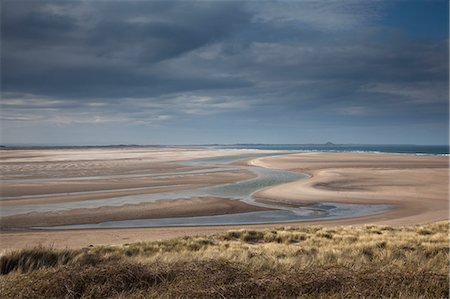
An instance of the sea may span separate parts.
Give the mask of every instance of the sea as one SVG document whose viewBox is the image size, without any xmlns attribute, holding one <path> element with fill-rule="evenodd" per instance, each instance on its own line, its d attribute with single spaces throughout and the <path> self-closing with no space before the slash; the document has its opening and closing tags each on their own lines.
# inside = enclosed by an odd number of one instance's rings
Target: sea
<svg viewBox="0 0 450 299">
<path fill-rule="evenodd" d="M 312 152 L 361 152 L 384 153 L 412 154 L 419 155 L 449 155 L 449 145 L 382 145 L 350 144 L 331 144 L 326 144 L 244 144 L 222 145 L 209 145 L 208 148 L 233 149 L 248 149 L 271 150 L 286 150 Z"/>
<path fill-rule="evenodd" d="M 367 144 L 336 144 L 332 143 L 320 144 L 259 144 L 241 143 L 239 144 L 214 144 L 192 145 L 137 145 L 133 144 L 107 145 L 67 145 L 63 146 L 41 145 L 1 145 L 0 149 L 6 150 L 23 149 L 66 149 L 89 148 L 142 148 L 146 147 L 161 148 L 179 147 L 180 148 L 205 148 L 228 149 L 271 150 L 303 151 L 306 152 L 361 152 L 384 153 L 412 154 L 419 155 L 440 155 L 449 156 L 449 145 L 391 145 L 387 144 L 383 145 Z"/>
</svg>

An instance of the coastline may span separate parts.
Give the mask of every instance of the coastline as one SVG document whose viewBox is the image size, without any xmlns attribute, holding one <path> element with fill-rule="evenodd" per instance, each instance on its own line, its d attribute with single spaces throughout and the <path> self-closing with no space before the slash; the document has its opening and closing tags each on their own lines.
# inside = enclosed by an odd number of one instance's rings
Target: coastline
<svg viewBox="0 0 450 299">
<path fill-rule="evenodd" d="M 23 248 L 40 244 L 58 247 L 83 247 L 102 244 L 120 244 L 132 242 L 157 240 L 189 235 L 207 234 L 242 228 L 260 229 L 287 226 L 321 225 L 330 226 L 376 224 L 397 225 L 421 224 L 448 219 L 448 157 L 440 156 L 427 156 L 356 153 L 328 153 L 301 153 L 278 156 L 269 156 L 238 162 L 256 166 L 312 174 L 306 180 L 270 187 L 256 193 L 257 200 L 272 203 L 297 205 L 306 203 L 323 202 L 378 204 L 389 204 L 396 207 L 384 213 L 343 219 L 265 224 L 142 228 L 128 228 L 46 231 L 1 231 L 0 236 L 0 249 Z M 189 154 L 179 149 L 175 151 L 158 149 L 158 162 L 177 161 L 193 157 L 197 158 L 214 157 L 230 153 L 230 151 L 195 151 Z M 205 212 L 204 202 L 197 200 L 195 209 L 183 212 L 185 216 L 203 215 L 198 212 L 199 207 L 206 214 L 214 215 L 221 213 L 247 211 L 253 209 L 245 206 L 221 208 L 209 206 Z M 171 163 L 170 171 L 178 171 Z M 148 155 L 140 151 L 138 155 Z M 234 155 L 240 151 L 233 151 Z"/>
</svg>

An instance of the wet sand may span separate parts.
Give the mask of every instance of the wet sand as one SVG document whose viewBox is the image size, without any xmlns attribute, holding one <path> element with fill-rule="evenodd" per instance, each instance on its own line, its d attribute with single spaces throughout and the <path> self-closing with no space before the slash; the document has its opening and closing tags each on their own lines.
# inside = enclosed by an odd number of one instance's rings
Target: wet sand
<svg viewBox="0 0 450 299">
<path fill-rule="evenodd" d="M 1 203 L 1 207 L 55 203 L 101 199 L 121 196 L 158 193 L 163 192 L 186 190 L 245 180 L 255 177 L 252 173 L 245 171 L 228 171 L 226 172 L 208 172 L 207 175 L 203 174 L 188 174 L 159 178 L 145 177 L 117 179 L 95 179 L 87 181 L 72 180 L 43 183 L 14 183 L 10 184 L 4 182 L 2 193 L 5 196 Z"/>
<path fill-rule="evenodd" d="M 32 213 L 2 217 L 1 222 L 2 229 L 24 229 L 32 227 L 41 227 L 104 222 L 111 221 L 117 221 L 137 219 L 151 219 L 181 217 L 203 216 L 231 214 L 258 211 L 271 210 L 267 208 L 250 205 L 237 200 L 209 197 L 200 197 L 196 198 L 166 200 L 149 203 L 123 205 L 114 207 L 108 206 L 96 208 L 91 208 L 73 209 L 65 211 L 60 211 L 37 213 Z"/>
<path fill-rule="evenodd" d="M 105 206 L 94 208 L 79 208 L 70 210 L 40 213 L 36 212 L 0 217 L 0 230 L 9 230 L 31 228 L 37 226 L 63 225 L 149 218 L 200 216 L 256 211 L 263 209 L 240 202 L 214 198 L 173 199 L 169 201 L 141 204 L 126 204 L 119 206 L 108 206 L 107 200 L 111 198 L 188 190 L 242 181 L 256 177 L 253 173 L 243 170 L 221 170 L 214 167 L 189 166 L 178 163 L 179 161 L 210 157 L 242 154 L 242 151 L 226 150 L 172 149 L 168 148 L 162 149 L 146 148 L 108 149 L 60 149 L 38 150 L 20 150 L 2 151 L 0 156 L 2 180 L 0 193 L 2 197 L 0 208 L 14 208 L 28 205 L 55 204 L 93 200 L 106 200 Z"/>
<path fill-rule="evenodd" d="M 304 153 L 284 156 L 258 158 L 247 162 L 251 165 L 302 172 L 312 175 L 310 179 L 272 187 L 257 193 L 258 200 L 296 205 L 300 203 L 321 202 L 371 203 L 394 204 L 396 208 L 380 215 L 338 220 L 314 221 L 285 224 L 245 225 L 249 228 L 275 227 L 313 224 L 332 225 L 356 225 L 372 223 L 397 225 L 425 223 L 448 219 L 448 157 L 381 154 L 343 153 Z M 243 153 L 239 151 L 222 150 L 140 149 L 96 150 L 83 153 L 79 150 L 37 151 L 11 151 L 2 156 L 2 174 L 9 179 L 26 178 L 50 178 L 62 173 L 62 177 L 75 177 L 84 175 L 145 174 L 159 175 L 195 170 L 175 163 L 183 160 Z M 17 216 L 15 220 L 2 217 L 2 226 L 24 228 L 37 223 L 63 224 L 63 219 L 75 217 L 73 221 L 104 221 L 108 219 L 123 219 L 160 217 L 211 215 L 249 211 L 255 207 L 239 202 L 215 198 L 198 198 L 190 200 L 189 208 L 184 209 L 186 201 L 175 200 L 158 207 L 152 203 L 140 205 L 92 209 L 88 212 L 73 210 L 67 212 L 39 213 Z M 0 236 L 0 249 L 29 247 L 41 244 L 59 247 L 80 247 L 103 244 L 118 244 L 224 231 L 244 226 L 223 226 L 205 227 L 151 228 L 57 231 L 1 231 Z M 138 192 L 142 190 L 115 191 L 104 187 L 98 196 L 106 196 L 118 192 Z M 236 173 L 227 178 L 237 182 L 250 174 Z M 206 178 L 198 176 L 185 185 L 195 189 L 195 185 Z M 22 202 L 29 199 L 4 201 L 9 204 Z M 222 177 L 210 183 L 214 185 L 226 179 Z M 177 188 L 163 183 L 158 188 Z M 55 200 L 51 194 L 44 194 L 48 200 Z M 59 200 L 68 200 L 63 195 Z"/>
<path fill-rule="evenodd" d="M 362 204 L 384 204 L 393 205 L 398 207 L 390 212 L 382 215 L 377 219 L 371 219 L 371 223 L 398 225 L 405 225 L 444 220 L 449 218 L 448 186 L 449 178 L 448 157 L 440 156 L 425 156 L 386 154 L 358 153 L 305 153 L 273 158 L 260 158 L 252 160 L 249 164 L 257 166 L 309 173 L 312 177 L 307 180 L 280 185 L 259 192 L 255 195 L 261 202 L 280 202 L 288 204 L 323 202 L 357 203 Z"/>
</svg>

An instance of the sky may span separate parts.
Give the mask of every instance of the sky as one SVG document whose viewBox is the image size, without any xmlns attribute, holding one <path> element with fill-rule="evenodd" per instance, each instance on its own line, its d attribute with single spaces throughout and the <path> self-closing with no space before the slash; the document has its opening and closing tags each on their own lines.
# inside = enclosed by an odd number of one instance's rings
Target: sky
<svg viewBox="0 0 450 299">
<path fill-rule="evenodd" d="M 1 0 L 1 144 L 67 145 L 148 144 L 319 143 L 410 144 L 448 144 L 449 78 L 448 27 L 449 4 L 447 0 L 402 0 L 234 1 L 41 1 Z"/>
</svg>

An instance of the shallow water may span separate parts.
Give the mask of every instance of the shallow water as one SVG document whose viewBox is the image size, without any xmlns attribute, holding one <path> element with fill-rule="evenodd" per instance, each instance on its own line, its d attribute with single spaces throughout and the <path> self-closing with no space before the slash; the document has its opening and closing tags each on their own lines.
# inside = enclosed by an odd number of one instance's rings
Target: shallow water
<svg viewBox="0 0 450 299">
<path fill-rule="evenodd" d="M 68 229 L 114 227 L 147 227 L 221 225 L 270 223 L 329 219 L 361 216 L 380 213 L 390 208 L 386 205 L 367 205 L 323 203 L 294 208 L 289 208 L 255 202 L 253 194 L 259 190 L 280 184 L 306 179 L 309 175 L 281 170 L 277 170 L 251 166 L 232 165 L 228 163 L 243 159 L 247 159 L 265 156 L 279 155 L 284 153 L 261 153 L 259 154 L 247 154 L 199 159 L 183 162 L 184 165 L 199 166 L 206 166 L 210 169 L 200 170 L 195 170 L 196 173 L 203 172 L 207 175 L 211 170 L 216 171 L 247 170 L 252 172 L 257 176 L 255 178 L 239 182 L 189 190 L 117 197 L 105 199 L 52 204 L 32 205 L 3 208 L 0 211 L 0 216 L 5 216 L 35 212 L 43 212 L 60 211 L 81 208 L 95 208 L 105 206 L 121 206 L 127 204 L 137 204 L 162 200 L 210 196 L 226 198 L 233 200 L 240 200 L 255 205 L 275 208 L 279 210 L 210 216 L 155 219 L 129 220 L 123 221 L 113 221 L 94 224 L 86 224 L 48 227 L 44 229 Z"/>
<path fill-rule="evenodd" d="M 95 208 L 105 206 L 121 206 L 125 204 L 136 204 L 163 200 L 185 198 L 208 196 L 214 196 L 242 200 L 248 202 L 252 201 L 252 193 L 262 188 L 303 179 L 307 177 L 305 174 L 296 173 L 285 171 L 275 170 L 256 167 L 238 166 L 231 166 L 226 168 L 222 166 L 221 171 L 246 169 L 256 174 L 257 178 L 234 183 L 196 189 L 150 194 L 123 196 L 111 198 L 73 202 L 49 204 L 31 205 L 2 208 L 0 211 L 0 216 L 6 216 L 34 212 L 42 212 L 59 211 L 82 208 Z"/>
<path fill-rule="evenodd" d="M 234 214 L 210 216 L 190 217 L 169 218 L 116 221 L 112 221 L 95 224 L 86 224 L 48 227 L 38 227 L 35 229 L 83 229 L 106 228 L 127 228 L 150 227 L 198 226 L 219 225 L 263 224 L 266 223 L 284 223 L 302 221 L 315 220 L 336 219 L 348 217 L 354 217 L 382 213 L 390 208 L 386 205 L 368 205 L 346 204 L 324 203 L 302 208 L 283 210 L 264 211 Z"/>
</svg>

